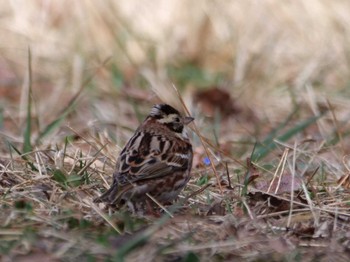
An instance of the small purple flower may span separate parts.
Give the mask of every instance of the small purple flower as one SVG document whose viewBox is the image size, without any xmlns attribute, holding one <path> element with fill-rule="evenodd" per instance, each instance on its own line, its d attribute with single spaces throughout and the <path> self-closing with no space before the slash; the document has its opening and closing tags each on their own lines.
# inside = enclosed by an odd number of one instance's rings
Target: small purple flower
<svg viewBox="0 0 350 262">
<path fill-rule="evenodd" d="M 204 165 L 208 166 L 209 164 L 210 166 L 210 159 L 207 157 L 206 156 L 203 160 Z"/>
</svg>

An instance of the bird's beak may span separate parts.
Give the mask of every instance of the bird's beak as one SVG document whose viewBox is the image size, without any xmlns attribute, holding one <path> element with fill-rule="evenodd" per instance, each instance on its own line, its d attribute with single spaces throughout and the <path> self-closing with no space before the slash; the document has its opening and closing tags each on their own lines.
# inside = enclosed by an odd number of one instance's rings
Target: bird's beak
<svg viewBox="0 0 350 262">
<path fill-rule="evenodd" d="M 189 117 L 187 116 L 183 118 L 183 124 L 186 125 L 192 122 L 194 119 L 193 117 Z"/>
</svg>

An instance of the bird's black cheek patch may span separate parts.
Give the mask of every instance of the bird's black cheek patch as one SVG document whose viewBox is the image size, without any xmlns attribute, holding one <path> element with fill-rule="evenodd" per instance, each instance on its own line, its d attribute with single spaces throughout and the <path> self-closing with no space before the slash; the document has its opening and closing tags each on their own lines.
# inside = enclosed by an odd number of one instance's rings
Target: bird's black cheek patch
<svg viewBox="0 0 350 262">
<path fill-rule="evenodd" d="M 184 128 L 182 124 L 171 123 L 167 123 L 163 125 L 167 126 L 171 131 L 173 131 L 177 133 L 182 133 L 183 129 Z"/>
</svg>

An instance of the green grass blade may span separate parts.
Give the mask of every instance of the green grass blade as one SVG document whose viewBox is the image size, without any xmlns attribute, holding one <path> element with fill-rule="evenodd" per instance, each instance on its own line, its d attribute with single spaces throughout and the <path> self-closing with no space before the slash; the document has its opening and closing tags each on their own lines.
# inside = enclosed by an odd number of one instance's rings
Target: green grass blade
<svg viewBox="0 0 350 262">
<path fill-rule="evenodd" d="M 268 137 L 261 143 L 257 145 L 253 155 L 252 156 L 252 161 L 254 162 L 261 159 L 265 157 L 278 146 L 277 145 L 273 140 L 276 139 L 282 142 L 286 142 L 287 141 L 296 134 L 301 132 L 314 123 L 325 114 L 323 112 L 323 114 L 316 116 L 311 117 L 291 128 L 281 135 L 277 137 L 277 133 L 276 130 L 270 133 Z M 278 129 L 279 130 L 281 129 L 281 125 Z M 274 135 L 273 137 L 271 133 L 275 134 Z"/>
<path fill-rule="evenodd" d="M 68 105 L 62 113 L 54 120 L 45 127 L 40 133 L 36 141 L 36 143 L 37 145 L 40 141 L 42 139 L 53 132 L 54 130 L 58 129 L 68 114 L 75 110 L 75 103 Z"/>
<path fill-rule="evenodd" d="M 38 170 L 30 160 L 29 162 L 29 159 L 19 151 L 20 150 L 16 148 L 11 142 L 7 141 L 7 142 L 10 147 L 11 148 L 16 151 L 16 153 L 20 156 L 21 156 L 22 159 L 26 161 L 26 163 L 30 166 L 33 171 L 38 171 Z"/>
<path fill-rule="evenodd" d="M 57 181 L 59 183 L 65 188 L 67 187 L 67 178 L 65 174 L 61 170 L 57 169 L 53 171 L 53 180 Z"/>
<path fill-rule="evenodd" d="M 284 121 L 271 131 L 264 140 L 261 144 L 263 145 L 267 145 L 273 142 L 274 138 L 277 136 L 278 132 L 287 126 L 288 124 L 293 118 L 297 113 L 299 110 L 299 108 L 297 108 L 290 114 L 289 114 L 285 121 Z"/>
<path fill-rule="evenodd" d="M 27 106 L 26 125 L 24 132 L 24 137 L 23 152 L 26 153 L 32 151 L 31 138 L 32 122 L 31 118 L 32 114 L 32 77 L 31 58 L 31 52 L 29 47 L 28 50 L 28 89 Z"/>
</svg>

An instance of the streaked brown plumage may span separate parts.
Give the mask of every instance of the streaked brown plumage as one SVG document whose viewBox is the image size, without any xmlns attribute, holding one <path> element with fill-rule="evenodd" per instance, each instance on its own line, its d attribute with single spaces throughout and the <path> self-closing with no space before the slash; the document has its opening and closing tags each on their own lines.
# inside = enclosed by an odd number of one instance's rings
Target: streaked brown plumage
<svg viewBox="0 0 350 262">
<path fill-rule="evenodd" d="M 125 146 L 117 160 L 116 169 L 113 175 L 113 182 L 109 190 L 99 197 L 94 200 L 94 202 L 106 202 L 112 205 L 118 205 L 121 201 L 130 202 L 146 201 L 146 192 L 162 203 L 174 201 L 180 192 L 189 181 L 193 155 L 191 144 L 189 140 L 184 126 L 193 121 L 193 117 L 184 117 L 174 108 L 166 104 L 159 104 L 153 106 L 150 113 Z"/>
</svg>

